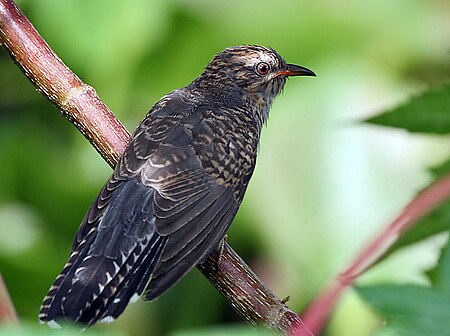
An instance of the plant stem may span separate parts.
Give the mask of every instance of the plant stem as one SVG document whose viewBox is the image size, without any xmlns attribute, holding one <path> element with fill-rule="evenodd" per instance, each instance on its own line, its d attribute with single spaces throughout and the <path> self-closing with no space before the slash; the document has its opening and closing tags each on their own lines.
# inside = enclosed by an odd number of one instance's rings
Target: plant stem
<svg viewBox="0 0 450 336">
<path fill-rule="evenodd" d="M 401 235 L 413 227 L 422 218 L 433 210 L 439 205 L 450 198 L 450 175 L 447 175 L 430 185 L 416 196 L 393 221 L 380 232 L 358 255 L 348 268 L 339 274 L 309 306 L 301 316 L 304 322 L 312 332 L 319 333 L 326 323 L 329 316 L 343 291 L 353 284 L 357 278 L 373 265 L 396 242 Z M 302 335 L 300 330 L 299 334 L 292 333 L 292 335 Z"/>
<path fill-rule="evenodd" d="M 93 88 L 83 82 L 67 67 L 42 38 L 37 31 L 16 5 L 14 1 L 2 0 L 0 4 L 0 41 L 5 45 L 14 61 L 16 61 L 26 76 L 31 80 L 38 90 L 56 106 L 68 120 L 72 122 L 91 143 L 110 166 L 114 166 L 129 141 L 130 135 L 124 126 L 119 122 L 108 108 L 100 99 Z"/>
<path fill-rule="evenodd" d="M 15 324 L 19 323 L 17 314 L 11 299 L 7 288 L 0 271 L 0 325 L 6 323 Z"/>
<path fill-rule="evenodd" d="M 270 328 L 286 334 L 295 329 L 299 335 L 310 336 L 314 336 L 303 323 L 299 316 L 289 309 L 270 289 L 266 287 L 256 275 L 235 252 L 225 242 L 219 253 L 215 252 L 202 264 L 198 266 L 199 269 L 228 300 L 241 317 L 254 324 L 264 324 Z M 218 277 L 221 281 L 215 281 Z"/>
<path fill-rule="evenodd" d="M 12 0 L 0 0 L 0 42 L 5 45 L 14 61 L 20 66 L 24 73 L 34 84 L 39 91 L 55 105 L 70 122 L 74 124 L 96 149 L 112 168 L 129 143 L 130 134 L 100 99 L 93 88 L 81 81 L 55 54 Z M 213 254 L 204 264 L 198 267 L 203 273 L 226 298 L 239 314 L 251 323 L 262 323 L 276 330 L 286 333 L 291 326 L 303 325 L 298 315 L 288 309 L 254 274 L 251 270 L 226 242 L 224 252 L 217 261 L 217 254 Z M 239 295 L 233 295 L 239 286 Z M 304 335 L 311 335 L 305 331 Z"/>
</svg>

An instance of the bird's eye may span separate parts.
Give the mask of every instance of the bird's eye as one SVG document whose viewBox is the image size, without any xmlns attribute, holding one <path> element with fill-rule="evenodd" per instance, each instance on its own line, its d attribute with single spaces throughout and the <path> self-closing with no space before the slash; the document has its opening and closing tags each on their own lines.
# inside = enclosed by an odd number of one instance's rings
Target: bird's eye
<svg viewBox="0 0 450 336">
<path fill-rule="evenodd" d="M 256 65 L 256 72 L 260 75 L 265 75 L 269 72 L 270 68 L 269 64 L 265 62 L 261 62 Z"/>
</svg>

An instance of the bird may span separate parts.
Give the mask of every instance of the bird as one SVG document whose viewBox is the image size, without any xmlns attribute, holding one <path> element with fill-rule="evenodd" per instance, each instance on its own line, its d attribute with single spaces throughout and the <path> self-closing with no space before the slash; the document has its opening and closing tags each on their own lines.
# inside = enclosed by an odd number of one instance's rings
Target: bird
<svg viewBox="0 0 450 336">
<path fill-rule="evenodd" d="M 255 166 L 262 126 L 266 123 L 273 100 L 283 89 L 288 77 L 297 76 L 316 76 L 314 72 L 305 67 L 287 63 L 274 49 L 257 45 L 242 45 L 227 48 L 217 54 L 198 77 L 185 87 L 172 91 L 154 105 L 136 129 L 125 151 L 119 160 L 112 175 L 88 210 L 73 241 L 71 254 L 61 273 L 55 280 L 41 306 L 38 320 L 52 327 L 60 327 L 61 322 L 68 321 L 88 327 L 98 322 L 111 323 L 122 313 L 128 304 L 143 296 L 145 300 L 154 300 L 169 289 L 194 267 L 205 260 L 212 251 L 218 250 L 240 206 Z"/>
</svg>

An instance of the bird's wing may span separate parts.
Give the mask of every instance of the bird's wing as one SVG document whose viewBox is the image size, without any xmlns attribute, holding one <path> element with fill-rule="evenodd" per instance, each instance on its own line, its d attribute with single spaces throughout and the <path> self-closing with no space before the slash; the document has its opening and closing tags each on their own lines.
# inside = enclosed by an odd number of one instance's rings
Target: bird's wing
<svg viewBox="0 0 450 336">
<path fill-rule="evenodd" d="M 188 104 L 179 96 L 175 95 L 176 91 L 174 93 L 163 98 L 152 108 L 133 134 L 130 142 L 115 168 L 113 174 L 89 209 L 80 226 L 73 243 L 72 249 L 75 250 L 77 245 L 82 242 L 84 238 L 92 228 L 97 226 L 111 200 L 116 194 L 117 189 L 123 184 L 138 176 L 145 165 L 148 159 L 159 147 L 169 134 L 175 130 L 186 113 L 191 113 L 195 108 L 195 106 Z"/>
<path fill-rule="evenodd" d="M 73 245 L 73 251 L 63 271 L 52 287 L 41 308 L 40 319 L 46 322 L 63 317 L 91 325 L 98 320 L 109 321 L 119 316 L 133 296 L 141 295 L 149 281 L 146 298 L 155 298 L 170 287 L 214 248 L 225 233 L 235 215 L 243 192 L 238 192 L 234 172 L 237 161 L 225 162 L 220 166 L 225 150 L 230 151 L 239 156 L 235 149 L 239 144 L 229 147 L 230 137 L 225 134 L 216 134 L 213 125 L 216 116 L 207 116 L 209 112 L 186 103 L 181 99 L 172 97 L 157 104 L 136 131 L 126 151 L 120 160 L 113 175 L 90 208 L 80 227 Z M 251 167 L 246 172 L 251 175 Z M 245 174 L 246 168 L 240 173 Z"/>
<path fill-rule="evenodd" d="M 160 146 L 154 156 L 153 165 L 147 165 L 142 172 L 144 183 L 157 183 L 154 206 L 156 231 L 163 237 L 168 237 L 167 243 L 147 286 L 145 298 L 149 300 L 156 298 L 170 287 L 195 265 L 207 256 L 212 249 L 216 248 L 228 228 L 238 209 L 249 178 L 253 169 L 256 157 L 257 134 L 243 134 L 241 130 L 236 131 L 234 125 L 239 125 L 239 121 L 233 119 L 232 112 L 219 109 L 211 109 L 199 107 L 199 111 L 185 118 L 176 132 L 171 134 L 172 139 L 167 139 L 167 146 Z M 170 155 L 164 152 L 171 153 L 172 157 L 171 163 L 163 171 L 167 173 L 159 184 L 155 179 L 158 175 L 154 167 L 165 162 L 158 157 L 165 158 Z M 188 146 L 177 146 L 183 143 L 189 143 Z M 184 152 L 187 148 L 193 155 Z M 182 160 L 187 155 L 190 159 Z"/>
</svg>

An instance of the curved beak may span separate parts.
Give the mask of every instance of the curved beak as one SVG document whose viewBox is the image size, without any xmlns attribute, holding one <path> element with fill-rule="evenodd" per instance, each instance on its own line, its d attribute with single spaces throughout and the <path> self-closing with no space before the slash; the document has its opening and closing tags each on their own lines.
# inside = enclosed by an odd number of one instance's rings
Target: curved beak
<svg viewBox="0 0 450 336">
<path fill-rule="evenodd" d="M 287 66 L 285 70 L 280 71 L 275 75 L 277 76 L 281 75 L 290 76 L 314 76 L 315 78 L 316 74 L 313 71 L 302 66 L 297 65 L 293 64 L 287 64 Z"/>
</svg>

